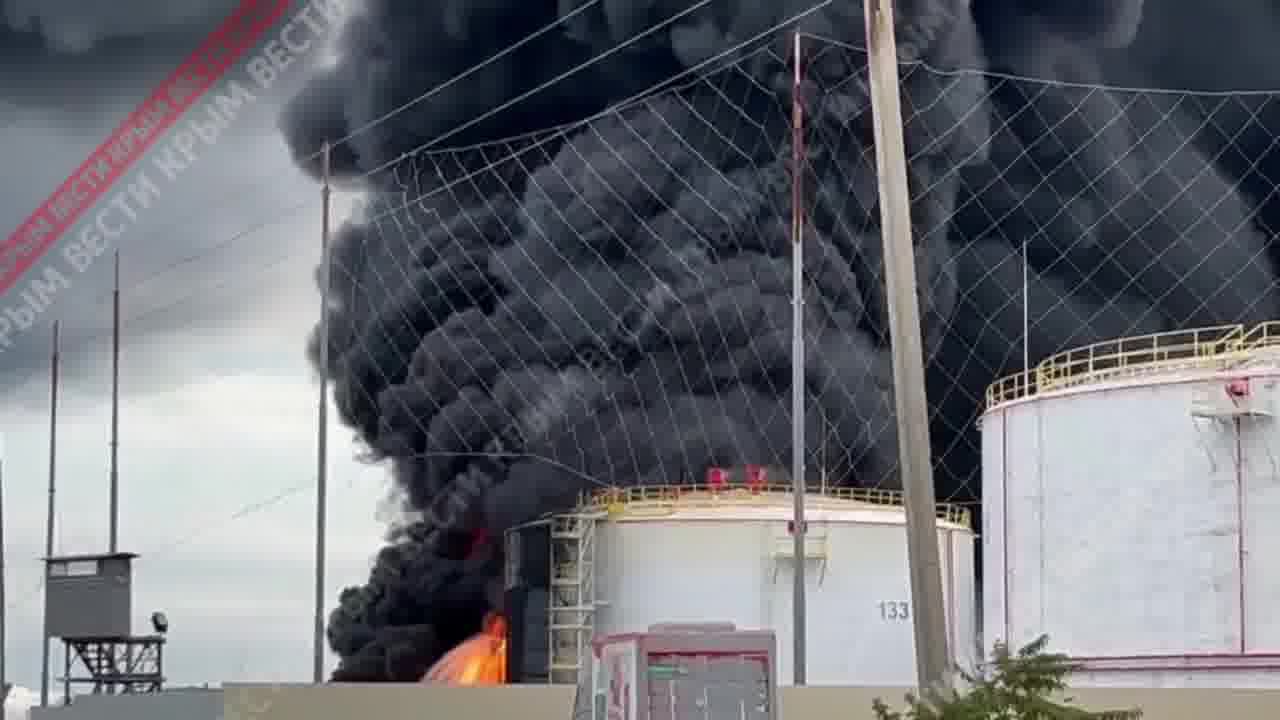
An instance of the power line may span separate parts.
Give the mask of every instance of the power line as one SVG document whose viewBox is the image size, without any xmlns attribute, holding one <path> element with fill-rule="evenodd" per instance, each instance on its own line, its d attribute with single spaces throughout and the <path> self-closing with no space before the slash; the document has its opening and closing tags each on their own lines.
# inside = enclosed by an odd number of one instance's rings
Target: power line
<svg viewBox="0 0 1280 720">
<path fill-rule="evenodd" d="M 651 33 L 706 4 L 710 0 L 701 0 L 695 5 L 522 94 L 374 168 L 357 175 L 354 180 L 366 179 L 396 163 L 435 147 L 444 141 L 617 53 L 638 42 Z M 590 0 L 563 17 L 546 25 L 477 64 L 341 137 L 334 144 L 348 141 L 400 115 L 540 37 L 545 35 L 601 1 Z M 773 32 L 830 4 L 830 0 L 825 0 L 716 55 L 670 77 L 588 118 L 538 132 L 504 138 L 487 144 L 510 142 L 525 137 L 576 127 L 637 101 L 657 88 L 692 74 Z M 313 198 L 289 206 L 281 214 L 263 218 L 224 239 L 153 270 L 131 284 L 125 291 L 131 291 L 178 268 L 201 260 L 257 231 L 281 221 L 284 215 L 293 215 L 315 203 Z M 1243 91 L 1215 92 L 1181 91 L 1080 84 L 993 72 L 977 68 L 939 69 L 921 60 L 910 63 L 944 75 L 978 74 L 1005 79 L 1042 83 L 1058 86 L 1114 90 L 1124 92 L 1193 92 L 1199 96 L 1273 94 L 1278 91 Z M 823 36 L 802 33 L 802 37 L 818 39 L 850 49 L 866 52 L 864 47 Z M 239 187 L 224 198 L 243 196 L 245 188 Z M 321 153 L 317 151 L 300 160 L 304 162 L 319 158 Z M 97 299 L 107 298 L 108 293 L 102 293 Z M 178 227 L 176 222 L 165 227 Z"/>
<path fill-rule="evenodd" d="M 443 135 L 423 143 L 390 162 L 363 173 L 359 178 L 366 178 L 395 163 L 429 149 L 443 140 L 494 115 L 503 111 L 560 81 L 640 41 L 649 34 L 711 1 L 700 0 L 687 10 L 647 30 L 523 94 L 514 98 Z M 658 88 L 680 80 L 758 41 L 764 37 L 817 11 L 830 4 L 831 0 L 825 0 L 789 17 L 757 34 L 670 77 L 656 83 L 624 100 L 621 105 L 625 106 L 638 101 Z M 280 221 L 282 215 L 260 221 L 207 248 L 173 262 L 149 274 L 141 280 L 130 285 L 131 290 L 181 266 L 209 256 L 211 250 L 223 247 L 250 234 Z M 161 307 L 153 309 L 142 315 L 129 316 L 124 323 L 134 322 L 143 316 L 166 310 L 197 297 L 193 294 Z M 302 201 L 288 208 L 284 213 L 292 214 L 310 205 L 314 201 Z M 617 110 L 616 104 L 613 110 L 606 110 L 569 126 L 578 126 Z M 267 266 L 275 265 L 287 259 L 282 256 Z M 433 89 L 419 98 L 425 99 L 438 89 Z M 524 150 L 516 150 L 512 156 Z M 401 108 L 410 106 L 411 101 Z"/>
<path fill-rule="evenodd" d="M 234 511 L 202 526 L 191 532 L 161 544 L 160 546 L 142 554 L 150 557 L 166 554 L 186 546 L 208 533 L 272 508 L 314 486 L 314 482 L 310 481 L 286 487 L 270 496 L 241 505 Z M 7 609 L 16 609 L 24 606 L 44 588 L 44 579 L 43 574 L 28 591 L 8 604 Z"/>
<path fill-rule="evenodd" d="M 601 0 L 590 0 L 579 7 L 434 87 L 342 136 L 334 144 L 346 142 L 385 123 L 552 31 L 589 9 L 599 4 Z M 1256 96 L 1277 94 L 1280 90 L 1201 91 L 1085 84 L 995 72 L 979 68 L 936 68 L 924 61 L 915 61 L 908 64 L 921 66 L 939 74 L 952 75 L 976 74 L 1008 80 L 1017 80 L 1084 89 L 1104 89 L 1122 92 L 1160 93 L 1164 94 L 1187 93 L 1212 97 L 1221 96 Z M 373 169 L 356 176 L 356 180 L 364 179 L 394 163 L 425 150 L 510 107 L 638 41 L 638 35 L 486 113 Z M 273 223 L 277 218 L 266 218 L 232 235 L 220 242 L 157 269 L 130 286 L 131 290 L 181 266 L 199 260 L 255 231 Z M 801 33 L 806 36 L 865 52 L 865 47 L 823 36 Z M 829 4 L 829 0 L 794 16 L 765 32 L 770 32 Z M 318 150 L 292 163 L 289 169 L 280 173 L 296 171 L 296 163 L 318 159 L 322 153 Z M 245 195 L 244 185 L 221 196 L 220 201 Z M 705 66 L 704 62 L 660 83 L 665 84 Z M 287 208 L 284 213 L 297 212 L 313 201 L 304 201 Z M 710 0 L 702 0 L 684 13 L 706 4 Z M 649 92 L 652 88 L 623 103 L 627 103 Z M 652 27 L 641 35 L 653 32 Z M 271 181 L 279 177 L 272 173 Z M 578 125 L 580 121 L 565 126 Z"/>
<path fill-rule="evenodd" d="M 601 2 L 601 0 L 589 0 L 567 14 L 549 23 L 491 56 L 397 107 L 349 132 L 330 144 L 334 145 L 346 142 L 391 120 L 410 109 L 422 103 L 560 27 Z M 492 116 L 624 49 L 706 4 L 711 0 L 700 0 L 695 5 L 655 26 L 648 29 L 525 93 L 423 145 L 417 147 L 393 161 L 397 162 L 405 156 L 415 154 Z M 279 221 L 280 217 L 276 216 L 259 221 L 221 241 L 159 268 L 129 286 L 131 290 L 177 268 L 204 258 L 214 251 L 231 244 L 255 231 Z M 314 201 L 308 200 L 291 205 L 284 213 L 290 214 L 305 208 Z M 361 174 L 356 179 L 365 179 L 387 166 L 383 165 Z M 320 158 L 322 151 L 316 151 L 300 160 L 306 162 Z M 227 197 L 243 195 L 243 188 L 239 188 L 233 193 L 228 193 Z"/>
<path fill-rule="evenodd" d="M 271 508 L 315 486 L 315 481 L 308 481 L 287 487 L 268 497 L 245 504 L 216 522 L 207 524 L 188 534 L 163 544 L 159 549 L 149 551 L 143 554 L 150 557 L 168 553 L 190 544 L 207 533 L 213 531 Z"/>
<path fill-rule="evenodd" d="M 602 0 L 587 0 L 575 9 L 536 30 L 485 59 L 391 110 L 336 139 L 330 141 L 331 147 L 346 142 L 374 129 L 468 78 L 496 62 L 509 56 L 530 43 L 552 32 L 592 8 L 600 4 Z M 296 171 L 296 165 L 302 164 L 320 159 L 323 154 L 322 148 L 317 150 L 292 162 L 289 171 Z M 226 195 L 224 199 L 244 195 L 244 189 L 242 185 L 235 191 Z M 276 176 L 272 175 L 271 180 L 275 180 Z M 710 0 L 702 0 L 703 4 Z"/>
<path fill-rule="evenodd" d="M 567 14 L 558 18 L 480 62 L 397 107 L 347 133 L 331 143 L 336 145 L 350 140 L 377 127 L 453 86 L 551 32 L 595 6 L 602 0 L 589 0 Z M 275 222 L 279 218 L 268 218 L 232 235 L 225 240 L 160 268 L 129 287 L 132 289 L 180 266 L 194 262 L 260 228 Z M 323 152 L 318 150 L 292 164 L 295 165 L 318 159 Z M 223 199 L 242 196 L 245 189 L 241 186 L 225 195 Z M 303 201 L 292 206 L 283 212 L 294 212 L 307 206 L 311 201 Z M 704 5 L 708 0 L 700 0 Z M 295 171 L 295 166 L 289 169 Z"/>
<path fill-rule="evenodd" d="M 600 4 L 602 0 L 588 0 L 579 6 L 479 62 L 391 110 L 336 139 L 330 140 L 330 146 L 340 145 L 376 128 L 461 82 L 498 61 L 509 56 L 530 43 L 556 30 L 585 12 Z M 427 144 L 434 145 L 477 124 L 631 46 L 648 36 L 709 4 L 712 0 L 699 0 L 694 5 L 650 27 L 511 100 L 433 139 Z M 295 161 L 295 165 L 321 159 L 324 149 L 319 149 Z M 377 169 L 357 175 L 356 180 L 366 178 Z M 422 151 L 422 145 L 404 155 Z M 243 195 L 243 188 L 239 188 L 233 195 Z M 810 10 L 794 17 L 800 17 L 809 14 Z M 831 0 L 826 0 L 821 6 L 829 4 Z"/>
<path fill-rule="evenodd" d="M 304 201 L 293 204 L 269 217 L 263 218 L 220 240 L 152 269 L 142 276 L 136 279 L 127 287 L 122 287 L 122 292 L 126 293 L 131 292 L 181 267 L 195 263 L 208 257 L 232 244 L 296 215 L 301 211 L 314 203 L 310 201 Z M 94 300 L 104 300 L 111 296 L 110 290 L 94 295 Z"/>
<path fill-rule="evenodd" d="M 239 274 L 228 277 L 224 280 L 204 287 L 199 291 L 180 296 L 169 301 L 123 317 L 121 321 L 122 327 L 174 309 L 198 298 L 206 296 L 233 286 L 236 280 L 243 279 L 246 275 Z M 128 290 L 132 290 L 176 267 L 199 260 L 204 255 L 196 254 L 174 262 L 150 274 L 140 281 L 129 286 Z M 292 253 L 285 253 L 274 257 L 258 266 L 258 270 L 270 270 L 295 257 Z M 85 340 L 105 339 L 110 333 L 110 327 L 102 327 L 81 336 Z M 272 223 L 264 223 L 250 230 L 237 234 L 233 239 L 239 239 Z M 104 293 L 94 297 L 98 299 L 106 297 L 110 293 Z"/>
<path fill-rule="evenodd" d="M 314 203 L 310 201 L 302 201 L 292 205 L 272 216 L 257 221 L 225 238 L 153 270 L 131 284 L 129 289 L 133 290 L 177 268 L 194 263 L 248 236 L 293 216 Z"/>
<path fill-rule="evenodd" d="M 398 212 L 429 197 L 449 190 L 456 185 L 470 180 L 482 173 L 489 171 L 516 156 L 549 143 L 555 137 L 575 128 L 582 127 L 594 121 L 617 113 L 620 109 L 638 103 L 658 89 L 670 85 L 758 42 L 767 36 L 801 20 L 831 4 L 832 0 L 822 1 L 780 21 L 762 31 L 663 80 L 655 83 L 606 109 L 575 122 L 535 133 L 530 133 L 496 141 L 490 144 L 508 143 L 546 133 L 544 138 L 512 151 L 506 155 L 443 185 L 393 207 L 369 220 L 373 222 Z M 396 159 L 371 170 L 360 177 L 366 177 L 404 159 L 412 157 L 428 149 L 438 141 L 433 139 L 425 142 Z M 517 98 L 501 107 L 508 107 L 521 99 Z"/>
<path fill-rule="evenodd" d="M 130 324 L 171 311 L 196 299 L 204 297 L 235 286 L 235 281 L 245 276 L 236 275 L 214 284 L 206 287 L 200 292 L 181 296 L 162 304 L 150 307 L 145 310 L 126 317 L 122 320 L 122 327 L 126 327 Z M 279 266 L 289 260 L 293 259 L 293 255 L 282 255 L 262 265 L 260 269 L 269 270 Z M 104 336 L 106 332 L 94 332 L 88 339 L 96 339 Z"/>
<path fill-rule="evenodd" d="M 712 0 L 700 0 L 687 8 L 642 31 L 625 41 L 593 57 L 480 115 L 429 141 L 424 149 L 428 149 L 486 120 L 584 70 L 628 48 L 649 36 L 671 25 L 708 5 Z M 826 0 L 820 5 L 828 5 L 831 0 Z M 785 26 L 789 21 L 779 26 Z M 672 80 L 668 79 L 663 84 Z"/>
<path fill-rule="evenodd" d="M 562 16 L 495 54 L 374 120 L 363 125 L 339 139 L 330 141 L 331 145 L 341 144 L 396 117 L 411 108 L 433 97 L 440 92 L 462 81 L 500 59 L 508 56 L 533 41 L 564 25 L 589 9 L 600 4 L 601 0 L 589 0 L 567 14 Z M 323 148 L 308 156 L 307 161 L 318 159 L 323 155 Z M 711 0 L 700 0 L 699 7 L 706 4 Z M 627 45 L 633 44 L 635 37 L 625 43 Z"/>
</svg>

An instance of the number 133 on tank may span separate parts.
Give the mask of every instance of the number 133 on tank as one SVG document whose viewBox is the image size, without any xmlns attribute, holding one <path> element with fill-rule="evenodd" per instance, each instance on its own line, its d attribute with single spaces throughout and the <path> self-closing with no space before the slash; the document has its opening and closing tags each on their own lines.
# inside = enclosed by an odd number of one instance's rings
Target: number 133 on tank
<svg viewBox="0 0 1280 720">
<path fill-rule="evenodd" d="M 898 601 L 889 600 L 876 603 L 880 616 L 883 621 L 905 621 L 910 619 L 910 603 L 906 601 Z"/>
</svg>

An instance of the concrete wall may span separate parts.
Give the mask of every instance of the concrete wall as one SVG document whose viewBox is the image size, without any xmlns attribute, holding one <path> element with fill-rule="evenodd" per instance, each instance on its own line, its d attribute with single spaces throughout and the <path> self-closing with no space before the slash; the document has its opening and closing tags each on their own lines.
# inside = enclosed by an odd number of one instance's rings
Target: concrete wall
<svg viewBox="0 0 1280 720">
<path fill-rule="evenodd" d="M 572 720 L 576 689 L 570 686 L 522 685 L 488 688 L 466 688 L 403 684 L 249 685 L 229 684 L 224 687 L 224 720 L 468 720 L 472 718 L 479 720 Z"/>
<path fill-rule="evenodd" d="M 561 686 L 513 686 L 494 688 L 455 688 L 414 685 L 228 685 L 225 690 L 225 720 L 421 720 L 426 719 L 459 720 L 573 720 L 574 688 Z M 1072 693 L 1083 705 L 1094 710 L 1140 708 L 1145 711 L 1144 720 L 1274 720 L 1280 712 L 1280 691 L 1208 690 L 1145 690 L 1089 689 Z M 780 720 L 872 720 L 871 703 L 877 696 L 892 705 L 907 692 L 902 688 L 805 687 L 780 689 Z"/>
<path fill-rule="evenodd" d="M 159 694 L 141 695 L 83 695 L 75 698 L 73 704 L 63 707 L 31 708 L 31 720 L 217 720 L 222 717 L 224 703 L 222 691 L 217 689 L 176 689 Z"/>
<path fill-rule="evenodd" d="M 71 707 L 32 708 L 31 720 L 425 720 L 573 720 L 574 689 L 562 686 L 512 686 L 497 688 L 456 688 L 415 685 L 262 685 L 229 685 L 223 690 L 176 690 L 157 695 L 129 696 L 82 696 Z M 1140 708 L 1145 711 L 1144 720 L 1275 720 L 1280 706 L 1280 691 L 1162 689 L 1158 690 L 1089 689 L 1072 691 L 1081 704 L 1093 710 Z M 893 705 L 907 692 L 902 688 L 809 687 L 780 689 L 780 720 L 871 720 L 871 702 L 878 697 Z"/>
</svg>

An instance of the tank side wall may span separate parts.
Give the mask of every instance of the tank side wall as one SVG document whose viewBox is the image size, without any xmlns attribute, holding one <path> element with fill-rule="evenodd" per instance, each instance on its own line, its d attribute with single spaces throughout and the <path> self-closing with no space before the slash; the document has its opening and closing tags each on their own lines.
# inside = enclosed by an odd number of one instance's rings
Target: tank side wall
<svg viewBox="0 0 1280 720">
<path fill-rule="evenodd" d="M 1048 399 L 1009 410 L 1009 501 L 1010 609 L 1014 643 L 1024 643 L 1047 632 L 1052 648 L 1081 658 L 1240 652 L 1237 492 L 1235 435 L 1225 426 L 1190 416 L 1194 384 L 1126 388 Z"/>
<path fill-rule="evenodd" d="M 952 641 L 951 654 L 967 670 L 975 670 L 977 665 L 979 644 L 976 625 L 979 610 L 976 606 L 975 579 L 975 551 L 977 543 L 972 533 L 961 531 L 948 531 L 951 562 L 951 572 L 952 586 L 955 590 L 950 606 L 951 635 Z"/>
<path fill-rule="evenodd" d="M 808 683 L 818 685 L 909 683 L 915 672 L 909 582 L 904 528 L 900 525 L 831 525 L 828 532 L 829 549 L 826 563 L 810 560 L 806 567 L 809 592 L 807 597 Z M 780 682 L 789 685 L 793 677 L 791 628 L 793 562 L 785 557 L 778 563 L 776 576 L 770 572 L 774 626 L 778 629 L 778 667 Z"/>
<path fill-rule="evenodd" d="M 777 672 L 782 685 L 792 681 L 792 583 L 794 562 L 787 552 L 775 555 L 775 546 L 789 550 L 785 523 L 726 519 L 721 522 L 662 520 L 600 524 L 598 597 L 606 603 L 597 613 L 598 634 L 644 631 L 654 623 L 728 621 L 743 629 L 773 629 L 777 638 Z M 816 685 L 881 684 L 912 684 L 915 670 L 911 602 L 904 527 L 900 524 L 856 524 L 813 520 L 811 534 L 826 537 L 826 558 L 807 560 L 807 681 Z M 942 557 L 950 582 L 948 614 L 958 649 L 973 647 L 973 533 L 963 530 L 940 531 Z"/>
<path fill-rule="evenodd" d="M 1041 598 L 1044 581 L 1042 574 L 1042 519 L 1044 502 L 1041 473 L 1042 468 L 1040 403 L 1029 403 L 1010 408 L 1006 414 L 1007 445 L 1005 459 L 1004 526 L 1003 531 L 1007 588 L 1005 595 L 1008 623 L 1006 643 L 1016 649 L 1036 639 L 1044 628 Z"/>
<path fill-rule="evenodd" d="M 911 597 L 904 526 L 832 524 L 828 529 L 828 556 L 825 563 L 811 560 L 806 567 L 810 591 L 807 598 L 809 662 L 807 668 L 810 685 L 886 684 L 912 684 L 915 676 Z M 944 566 L 959 579 L 947 589 L 948 620 L 974 616 L 973 555 L 973 534 L 965 531 L 941 531 L 940 537 Z M 778 670 L 781 683 L 788 684 L 793 676 L 791 648 L 792 560 L 783 558 L 768 576 L 773 588 L 773 622 L 779 636 Z M 954 624 L 951 636 L 968 638 L 964 647 L 973 647 L 973 622 Z"/>
<path fill-rule="evenodd" d="M 1280 654 L 1280 570 L 1280 553 L 1280 419 L 1266 419 L 1261 421 L 1247 420 L 1241 423 L 1242 475 L 1242 562 L 1244 574 L 1245 644 L 1247 652 Z M 1261 382 L 1256 391 L 1270 395 L 1271 407 L 1275 407 L 1276 379 Z"/>
<path fill-rule="evenodd" d="M 1006 616 L 1006 584 L 1008 579 L 1005 535 L 1006 529 L 1005 497 L 1007 493 L 1006 478 L 1006 457 L 1010 438 L 1007 425 L 1007 410 L 998 410 L 983 417 L 981 436 L 982 448 L 981 468 L 983 485 L 982 546 L 984 565 L 982 601 L 982 649 L 988 654 L 996 643 L 1006 642 L 1008 638 Z"/>
<path fill-rule="evenodd" d="M 654 623 L 728 621 L 743 629 L 767 628 L 762 579 L 767 550 L 766 527 L 760 523 L 708 522 L 673 522 L 653 521 L 606 523 L 599 525 L 601 545 L 598 597 L 607 604 L 597 612 L 597 631 L 602 634 L 646 631 Z"/>
</svg>

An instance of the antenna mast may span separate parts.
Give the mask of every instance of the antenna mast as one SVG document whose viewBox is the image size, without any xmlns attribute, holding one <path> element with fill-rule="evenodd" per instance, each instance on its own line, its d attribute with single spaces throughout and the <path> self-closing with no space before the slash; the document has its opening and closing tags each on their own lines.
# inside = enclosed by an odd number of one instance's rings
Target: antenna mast
<svg viewBox="0 0 1280 720">
<path fill-rule="evenodd" d="M 52 326 L 52 340 L 50 382 L 50 409 L 47 507 L 45 549 L 46 559 L 54 555 L 57 430 L 57 420 L 60 354 L 59 346 L 60 323 L 56 320 Z M 41 707 L 48 707 L 50 678 L 49 671 L 50 647 L 49 642 L 49 619 L 46 607 L 42 637 L 41 697 Z"/>
<path fill-rule="evenodd" d="M 317 488 L 316 515 L 313 662 L 313 683 L 323 683 L 325 645 L 325 619 L 324 614 L 326 555 L 327 492 L 327 430 L 328 420 L 329 328 L 328 311 L 331 283 L 329 240 L 331 144 L 325 140 L 322 151 L 322 213 L 321 234 L 322 254 L 321 311 L 319 323 L 319 346 L 318 351 L 319 383 L 317 439 Z"/>
<path fill-rule="evenodd" d="M 119 511 L 119 482 L 118 461 L 119 439 L 119 391 L 121 328 L 120 308 L 121 304 L 120 287 L 120 254 L 118 248 L 114 254 L 114 278 L 112 298 L 112 379 L 111 402 L 111 429 L 110 452 L 109 551 L 113 554 L 118 552 Z"/>
</svg>

